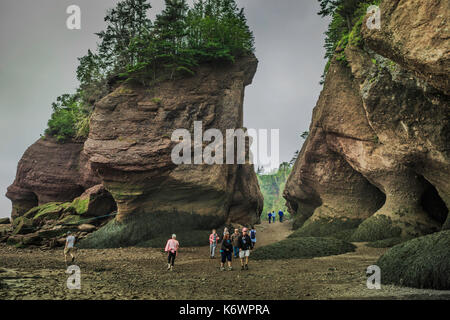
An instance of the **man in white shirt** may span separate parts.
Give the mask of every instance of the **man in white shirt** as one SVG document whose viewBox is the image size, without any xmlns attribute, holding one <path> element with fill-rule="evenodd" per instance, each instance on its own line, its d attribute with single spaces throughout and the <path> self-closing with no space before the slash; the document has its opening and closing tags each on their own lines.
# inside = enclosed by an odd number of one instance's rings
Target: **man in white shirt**
<svg viewBox="0 0 450 320">
<path fill-rule="evenodd" d="M 64 250 L 64 254 L 66 266 L 67 264 L 67 257 L 70 253 L 71 258 L 71 262 L 74 262 L 75 258 L 75 254 L 74 256 L 75 251 L 75 247 L 74 246 L 76 238 L 72 235 L 71 236 L 71 232 L 68 232 L 67 235 L 66 242 Z"/>
</svg>

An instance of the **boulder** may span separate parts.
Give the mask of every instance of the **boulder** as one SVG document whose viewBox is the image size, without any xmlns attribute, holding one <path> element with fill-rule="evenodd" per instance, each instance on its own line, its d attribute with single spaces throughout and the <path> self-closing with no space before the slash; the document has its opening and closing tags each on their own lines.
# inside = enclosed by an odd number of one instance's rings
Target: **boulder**
<svg viewBox="0 0 450 320">
<path fill-rule="evenodd" d="M 90 216 L 103 216 L 111 213 L 117 209 L 116 203 L 110 193 L 100 184 L 86 190 L 81 196 L 74 199 L 70 207 L 76 214 Z"/>
<path fill-rule="evenodd" d="M 84 231 L 83 232 L 83 233 L 86 232 L 91 232 L 97 229 L 97 227 L 93 225 L 89 224 L 82 224 L 78 226 L 78 230 Z"/>
</svg>

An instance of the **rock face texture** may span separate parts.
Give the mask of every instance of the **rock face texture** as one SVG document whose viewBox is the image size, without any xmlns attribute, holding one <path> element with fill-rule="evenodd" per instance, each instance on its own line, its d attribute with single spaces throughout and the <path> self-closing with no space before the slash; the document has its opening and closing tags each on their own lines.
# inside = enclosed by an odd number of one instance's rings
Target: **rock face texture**
<svg viewBox="0 0 450 320">
<path fill-rule="evenodd" d="M 149 88 L 138 85 L 123 84 L 96 104 L 90 125 L 90 133 L 84 149 L 93 168 L 98 172 L 105 187 L 115 199 L 118 209 L 115 232 L 110 232 L 111 243 L 116 239 L 120 245 L 134 244 L 165 232 L 169 233 L 187 229 L 209 229 L 227 222 L 250 224 L 259 221 L 263 201 L 252 165 L 202 164 L 174 164 L 170 155 L 176 143 L 170 140 L 175 129 L 187 129 L 194 140 L 194 121 L 201 121 L 204 131 L 211 128 L 219 129 L 225 139 L 227 129 L 242 128 L 244 88 L 251 82 L 257 67 L 257 60 L 252 57 L 243 59 L 228 67 L 201 66 L 194 77 L 159 83 Z M 101 235 L 101 230 L 91 238 Z"/>
<path fill-rule="evenodd" d="M 344 50 L 348 65 L 335 60 L 331 63 L 322 93 L 314 110 L 309 136 L 304 145 L 286 185 L 284 195 L 291 213 L 296 216 L 296 225 L 301 233 L 312 235 L 328 235 L 340 230 L 358 227 L 352 238 L 357 241 L 377 240 L 387 238 L 417 236 L 437 231 L 450 225 L 447 218 L 450 205 L 450 142 L 449 55 L 448 24 L 442 25 L 442 21 L 447 21 L 449 12 L 438 8 L 448 5 L 438 0 L 416 1 L 402 1 L 386 0 L 381 3 L 382 23 L 381 30 L 368 30 L 363 23 L 362 35 L 365 43 L 363 47 L 349 46 Z M 418 22 L 406 23 L 405 19 L 413 20 L 419 11 Z M 435 30 L 446 30 L 446 38 Z"/>
<path fill-rule="evenodd" d="M 71 201 L 76 197 L 80 195 L 87 189 L 101 182 L 91 168 L 89 163 L 83 152 L 83 143 L 72 143 L 60 144 L 49 138 L 45 138 L 37 141 L 27 149 L 19 162 L 15 181 L 8 189 L 6 195 L 12 202 L 13 209 L 11 215 L 13 219 L 18 217 L 24 214 L 33 207 L 50 202 L 62 202 Z"/>
</svg>

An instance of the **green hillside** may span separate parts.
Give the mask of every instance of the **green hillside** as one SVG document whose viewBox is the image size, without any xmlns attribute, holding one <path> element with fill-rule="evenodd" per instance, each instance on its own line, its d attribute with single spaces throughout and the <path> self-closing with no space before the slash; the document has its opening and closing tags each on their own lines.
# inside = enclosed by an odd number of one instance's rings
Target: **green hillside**
<svg viewBox="0 0 450 320">
<path fill-rule="evenodd" d="M 257 176 L 261 191 L 264 197 L 264 206 L 263 211 L 261 217 L 262 220 L 267 220 L 267 216 L 268 212 L 275 211 L 277 214 L 280 209 L 285 213 L 285 218 L 289 218 L 289 214 L 285 205 L 285 200 L 282 196 L 283 191 L 288 177 L 292 169 L 290 165 L 286 163 L 282 163 L 279 168 L 275 171 L 268 174 L 263 174 L 257 173 Z"/>
</svg>

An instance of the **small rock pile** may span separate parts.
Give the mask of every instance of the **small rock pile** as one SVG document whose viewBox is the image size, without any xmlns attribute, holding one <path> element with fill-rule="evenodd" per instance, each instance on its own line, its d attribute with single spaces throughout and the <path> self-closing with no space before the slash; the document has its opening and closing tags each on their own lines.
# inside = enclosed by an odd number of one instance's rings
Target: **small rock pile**
<svg viewBox="0 0 450 320">
<path fill-rule="evenodd" d="M 98 185 L 86 190 L 80 197 L 76 198 L 71 202 L 51 202 L 32 208 L 22 216 L 15 219 L 11 222 L 8 218 L 0 219 L 0 242 L 5 242 L 10 245 L 21 247 L 35 246 L 51 248 L 64 245 L 66 236 L 69 231 L 79 239 L 83 239 L 90 233 L 95 231 L 109 221 L 114 215 L 116 208 L 115 203 L 109 193 L 107 193 L 102 185 Z"/>
</svg>

